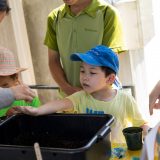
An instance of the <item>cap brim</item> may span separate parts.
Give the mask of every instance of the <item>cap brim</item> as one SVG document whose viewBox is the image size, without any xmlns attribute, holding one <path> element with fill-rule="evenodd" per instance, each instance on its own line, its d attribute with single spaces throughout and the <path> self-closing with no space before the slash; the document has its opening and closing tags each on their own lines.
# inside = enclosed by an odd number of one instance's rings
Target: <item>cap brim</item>
<svg viewBox="0 0 160 160">
<path fill-rule="evenodd" d="M 72 54 L 70 57 L 71 60 L 74 61 L 82 61 L 90 65 L 98 66 L 102 66 L 102 64 L 97 61 L 93 56 L 89 56 L 91 55 L 84 53 L 86 54 L 78 53 L 74 53 L 76 54 Z"/>
</svg>

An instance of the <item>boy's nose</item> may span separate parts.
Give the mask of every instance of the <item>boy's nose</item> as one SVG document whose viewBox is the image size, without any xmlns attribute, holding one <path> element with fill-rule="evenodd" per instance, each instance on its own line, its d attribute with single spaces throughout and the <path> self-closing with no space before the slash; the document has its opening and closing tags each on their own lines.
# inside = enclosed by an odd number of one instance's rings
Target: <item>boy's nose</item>
<svg viewBox="0 0 160 160">
<path fill-rule="evenodd" d="M 89 80 L 89 76 L 87 75 L 86 74 L 83 78 L 83 80 L 89 81 L 87 80 Z"/>
</svg>

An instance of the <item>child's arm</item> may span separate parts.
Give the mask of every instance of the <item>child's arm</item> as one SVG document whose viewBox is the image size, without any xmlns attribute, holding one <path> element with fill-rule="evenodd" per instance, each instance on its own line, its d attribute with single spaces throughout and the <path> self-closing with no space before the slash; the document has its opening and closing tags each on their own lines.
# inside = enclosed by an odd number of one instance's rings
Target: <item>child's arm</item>
<svg viewBox="0 0 160 160">
<path fill-rule="evenodd" d="M 64 110 L 73 108 L 73 103 L 68 99 L 66 98 L 62 100 L 55 100 L 47 103 L 43 105 L 38 108 L 34 108 L 30 106 L 27 106 L 23 107 L 25 106 L 19 107 L 21 106 L 15 107 L 14 106 L 14 111 L 20 113 L 22 113 L 35 116 L 44 115 L 54 113 L 58 111 L 62 111 Z"/>
</svg>

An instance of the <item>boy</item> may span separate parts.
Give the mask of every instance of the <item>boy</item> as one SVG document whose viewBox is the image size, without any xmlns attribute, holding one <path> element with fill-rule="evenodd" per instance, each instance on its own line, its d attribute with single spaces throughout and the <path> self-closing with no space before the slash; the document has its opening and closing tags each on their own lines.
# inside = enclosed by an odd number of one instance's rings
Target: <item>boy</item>
<svg viewBox="0 0 160 160">
<path fill-rule="evenodd" d="M 94 48 L 93 48 L 85 53 L 77 53 L 71 55 L 71 60 L 76 61 L 81 61 L 80 74 L 80 80 L 83 90 L 73 94 L 67 97 L 62 100 L 52 101 L 44 105 L 39 108 L 23 107 L 16 107 L 15 110 L 17 112 L 21 112 L 27 114 L 36 116 L 41 115 L 48 114 L 72 108 L 76 113 L 99 114 L 110 114 L 115 117 L 115 121 L 112 127 L 111 138 L 113 143 L 117 143 L 124 142 L 124 138 L 122 134 L 122 129 L 128 126 L 128 122 L 131 122 L 133 126 L 142 126 L 145 130 L 145 122 L 142 117 L 139 111 L 136 103 L 134 99 L 130 96 L 125 93 L 121 90 L 116 90 L 111 87 L 115 80 L 116 75 L 119 69 L 119 63 L 117 55 L 110 49 L 102 45 L 100 45 Z"/>
<path fill-rule="evenodd" d="M 25 68 L 17 68 L 16 65 L 15 59 L 13 53 L 7 49 L 0 47 L 0 87 L 5 88 L 7 88 L 15 86 L 22 84 L 21 83 L 19 79 L 19 73 L 27 69 Z M 11 110 L 9 110 L 11 107 L 16 106 L 29 106 L 38 107 L 40 105 L 40 101 L 39 101 L 38 97 L 35 97 L 31 103 L 27 102 L 26 102 L 23 100 L 15 100 L 10 106 L 6 106 L 4 109 L 0 109 L 0 117 L 4 116 L 9 115 Z"/>
</svg>

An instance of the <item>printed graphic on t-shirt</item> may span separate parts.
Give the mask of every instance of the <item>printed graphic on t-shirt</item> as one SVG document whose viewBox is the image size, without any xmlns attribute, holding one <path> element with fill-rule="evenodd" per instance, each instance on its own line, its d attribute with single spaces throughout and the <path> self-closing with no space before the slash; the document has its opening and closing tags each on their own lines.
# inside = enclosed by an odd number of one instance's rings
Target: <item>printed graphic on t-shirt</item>
<svg viewBox="0 0 160 160">
<path fill-rule="evenodd" d="M 89 114 L 104 114 L 104 111 L 101 111 L 93 110 L 92 107 L 87 107 L 86 109 L 86 113 Z"/>
</svg>

